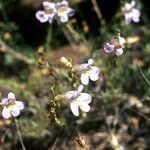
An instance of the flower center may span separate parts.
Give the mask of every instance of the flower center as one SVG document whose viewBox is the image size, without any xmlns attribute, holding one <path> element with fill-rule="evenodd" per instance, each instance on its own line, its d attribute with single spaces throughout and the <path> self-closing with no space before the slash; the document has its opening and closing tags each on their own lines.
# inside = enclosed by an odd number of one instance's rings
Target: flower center
<svg viewBox="0 0 150 150">
<path fill-rule="evenodd" d="M 50 15 L 54 13 L 53 9 L 47 9 L 45 11 L 44 9 L 44 13 L 47 15 Z"/>
<path fill-rule="evenodd" d="M 15 103 L 13 104 L 9 104 L 8 107 L 9 110 L 13 109 L 15 107 Z"/>
<path fill-rule="evenodd" d="M 65 13 L 67 11 L 67 7 L 66 6 L 63 6 L 59 7 L 57 11 L 60 13 Z"/>
<path fill-rule="evenodd" d="M 91 65 L 90 65 L 88 66 L 86 67 L 88 68 L 83 69 L 82 72 L 83 74 L 90 75 L 91 73 Z"/>
<path fill-rule="evenodd" d="M 111 41 L 115 48 L 122 48 L 122 47 L 118 38 L 119 37 L 113 37 L 112 41 Z"/>
</svg>

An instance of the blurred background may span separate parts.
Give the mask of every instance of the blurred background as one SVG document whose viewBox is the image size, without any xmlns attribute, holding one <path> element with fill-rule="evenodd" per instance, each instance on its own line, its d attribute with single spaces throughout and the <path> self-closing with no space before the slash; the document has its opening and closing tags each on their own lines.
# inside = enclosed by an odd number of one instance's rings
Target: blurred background
<svg viewBox="0 0 150 150">
<path fill-rule="evenodd" d="M 26 106 L 20 117 L 18 117 L 20 130 L 24 144 L 27 150 L 60 150 L 85 150 L 89 149 L 93 150 L 148 150 L 150 143 L 150 64 L 150 16 L 149 1 L 145 0 L 136 0 L 137 6 L 141 13 L 140 22 L 127 25 L 124 22 L 124 14 L 122 9 L 127 0 L 69 0 L 70 5 L 76 12 L 74 16 L 69 19 L 69 28 L 64 24 L 57 23 L 56 20 L 53 24 L 45 23 L 41 23 L 36 19 L 35 14 L 38 10 L 43 9 L 42 4 L 43 0 L 0 0 L 0 98 L 7 96 L 8 92 L 12 91 L 17 94 L 17 99 L 22 100 Z M 74 117 L 67 102 L 63 101 L 59 108 L 51 116 L 50 111 L 52 95 L 51 86 L 56 85 L 56 89 L 60 92 L 72 91 L 72 87 L 67 85 L 67 79 L 65 76 L 66 70 L 61 65 L 59 59 L 63 56 L 72 60 L 74 64 L 78 64 L 87 62 L 88 58 L 93 58 L 96 64 L 101 70 L 100 79 L 95 83 L 91 82 L 89 86 L 85 88 L 92 96 L 91 110 L 88 114 L 81 113 L 80 117 Z M 4 120 L 0 114 L 0 150 L 18 150 L 22 149 L 14 121 L 12 119 Z M 113 35 L 116 35 L 118 31 L 126 40 L 126 46 L 124 50 L 124 54 L 117 58 L 104 52 L 103 45 L 110 40 Z"/>
</svg>

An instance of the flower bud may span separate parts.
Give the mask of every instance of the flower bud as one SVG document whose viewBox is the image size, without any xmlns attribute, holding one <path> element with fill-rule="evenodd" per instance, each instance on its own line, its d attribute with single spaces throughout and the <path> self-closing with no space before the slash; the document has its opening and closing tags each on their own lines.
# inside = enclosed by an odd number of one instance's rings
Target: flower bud
<svg viewBox="0 0 150 150">
<path fill-rule="evenodd" d="M 71 68 L 72 67 L 72 63 L 66 58 L 65 57 L 61 57 L 60 60 L 61 63 L 65 65 L 65 67 L 67 67 Z"/>
</svg>

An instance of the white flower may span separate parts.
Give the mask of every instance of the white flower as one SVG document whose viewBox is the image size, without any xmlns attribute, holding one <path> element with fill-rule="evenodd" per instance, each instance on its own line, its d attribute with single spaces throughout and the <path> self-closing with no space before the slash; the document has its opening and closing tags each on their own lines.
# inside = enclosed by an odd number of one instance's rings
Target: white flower
<svg viewBox="0 0 150 150">
<path fill-rule="evenodd" d="M 3 98 L 1 101 L 4 106 L 3 111 L 2 109 L 2 114 L 3 118 L 7 119 L 11 117 L 12 116 L 16 117 L 16 116 L 20 115 L 20 110 L 24 109 L 24 103 L 20 101 L 16 101 L 16 98 L 14 93 L 10 92 L 9 94 L 8 92 L 8 96 L 7 98 Z"/>
<path fill-rule="evenodd" d="M 68 2 L 65 0 L 64 0 L 61 2 L 56 3 L 57 14 L 60 19 L 61 22 L 67 22 L 69 18 L 67 17 L 69 16 L 73 16 L 75 12 L 73 9 L 69 7 Z"/>
<path fill-rule="evenodd" d="M 90 96 L 88 93 L 82 93 L 83 87 L 83 85 L 80 85 L 77 90 L 73 91 L 69 91 L 65 94 L 65 98 L 71 100 L 71 102 L 70 107 L 72 112 L 75 116 L 79 116 L 79 107 L 82 111 L 86 112 L 89 112 L 90 111 L 90 107 L 89 104 L 92 100 L 91 94 Z"/>
<path fill-rule="evenodd" d="M 124 45 L 126 42 L 126 41 L 123 37 L 117 36 L 113 36 L 110 43 L 106 43 L 104 46 L 104 50 L 106 53 L 110 53 L 114 51 L 116 56 L 119 56 L 123 54 L 123 51 Z"/>
<path fill-rule="evenodd" d="M 140 21 L 140 16 L 141 14 L 139 10 L 135 8 L 136 3 L 135 0 L 132 0 L 131 3 L 126 3 L 123 9 L 123 10 L 125 14 L 125 23 L 128 24 L 132 21 L 137 23 L 138 22 Z"/>
<path fill-rule="evenodd" d="M 43 1 L 43 4 L 44 10 L 41 10 L 37 11 L 36 15 L 35 15 L 38 20 L 42 23 L 49 21 L 49 23 L 53 23 L 52 22 L 55 16 L 56 10 L 55 5 L 56 7 L 56 4 L 52 2 L 45 1 L 44 3 Z"/>
<path fill-rule="evenodd" d="M 80 80 L 81 78 L 81 83 L 85 85 L 87 85 L 89 83 L 89 79 L 92 79 L 90 80 L 95 81 L 99 79 L 99 77 L 100 69 L 98 67 L 94 66 L 94 60 L 93 59 L 89 59 L 88 62 L 88 63 L 83 64 L 79 65 L 79 69 L 81 74 Z"/>
<path fill-rule="evenodd" d="M 49 21 L 49 23 L 52 23 L 55 18 L 59 18 L 61 22 L 67 22 L 69 18 L 67 17 L 69 16 L 73 16 L 75 12 L 72 8 L 70 8 L 67 1 L 66 0 L 62 0 L 64 1 L 56 3 L 52 2 L 48 2 L 48 1 L 43 2 L 43 4 L 44 10 L 41 10 L 37 11 L 36 15 L 35 15 L 38 20 L 42 23 Z"/>
</svg>

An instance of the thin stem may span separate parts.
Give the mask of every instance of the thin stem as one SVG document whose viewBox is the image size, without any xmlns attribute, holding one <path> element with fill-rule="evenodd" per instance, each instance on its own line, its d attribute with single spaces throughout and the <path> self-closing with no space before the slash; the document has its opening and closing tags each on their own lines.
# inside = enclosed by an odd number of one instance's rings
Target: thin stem
<svg viewBox="0 0 150 150">
<path fill-rule="evenodd" d="M 1 11 L 1 13 L 5 23 L 8 23 L 9 21 L 9 20 L 5 6 L 5 3 L 3 3 L 0 9 Z"/>
<path fill-rule="evenodd" d="M 3 143 L 6 136 L 9 131 L 9 129 L 7 129 L 1 139 L 1 143 Z"/>
<path fill-rule="evenodd" d="M 46 39 L 46 45 L 45 43 L 46 50 L 50 50 L 51 48 L 52 34 L 52 26 L 49 26 L 48 29 L 48 31 Z"/>
<path fill-rule="evenodd" d="M 100 8 L 98 5 L 96 0 L 91 0 L 92 3 L 95 11 L 97 15 L 100 22 L 100 23 L 105 24 L 105 22 L 102 16 Z"/>
<path fill-rule="evenodd" d="M 59 138 L 58 136 L 54 142 L 53 146 L 52 146 L 51 150 L 55 150 L 56 145 L 59 139 Z"/>
<path fill-rule="evenodd" d="M 86 50 L 88 54 L 89 52 L 89 48 L 91 50 L 92 49 L 87 40 L 81 35 L 76 31 L 70 23 L 68 23 L 63 30 L 65 30 L 68 36 L 67 40 L 69 37 L 69 42 L 70 40 L 73 46 L 74 43 L 75 47 L 76 47 L 82 51 L 83 46 Z"/>
<path fill-rule="evenodd" d="M 70 43 L 72 48 L 75 50 L 79 49 L 78 48 L 78 47 L 73 40 L 72 37 L 66 28 L 62 27 L 61 26 L 62 31 L 64 34 L 66 38 Z"/>
<path fill-rule="evenodd" d="M 139 71 L 141 74 L 143 78 L 149 87 L 150 87 L 150 81 L 147 79 L 142 70 L 140 67 L 138 67 Z"/>
<path fill-rule="evenodd" d="M 23 61 L 28 64 L 34 64 L 34 60 L 29 58 L 21 53 L 17 52 L 12 48 L 9 46 L 4 42 L 0 39 L 0 44 L 3 48 L 3 51 L 6 52 L 7 52 L 16 58 Z"/>
<path fill-rule="evenodd" d="M 23 142 L 23 141 L 19 127 L 19 124 L 17 119 L 15 118 L 16 129 L 17 129 L 18 134 L 21 145 L 22 146 L 22 150 L 26 150 L 25 146 Z"/>
</svg>

